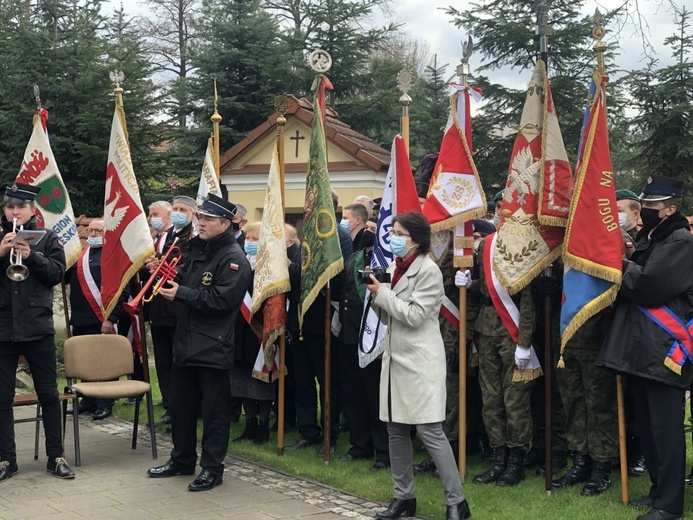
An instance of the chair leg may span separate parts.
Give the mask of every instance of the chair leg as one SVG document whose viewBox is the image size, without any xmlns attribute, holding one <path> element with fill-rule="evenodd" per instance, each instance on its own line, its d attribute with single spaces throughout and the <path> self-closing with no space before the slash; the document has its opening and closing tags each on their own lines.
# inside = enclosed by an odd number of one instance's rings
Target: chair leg
<svg viewBox="0 0 693 520">
<path fill-rule="evenodd" d="M 151 390 L 146 393 L 146 398 L 148 413 L 148 420 L 151 440 L 152 452 L 153 459 L 157 459 L 158 457 L 156 439 L 155 427 L 152 397 Z"/>
<path fill-rule="evenodd" d="M 78 398 L 77 394 L 73 399 L 73 412 L 74 434 L 75 456 L 75 464 L 77 467 L 81 466 L 80 441 L 79 436 L 79 421 L 78 417 L 79 411 Z"/>
<path fill-rule="evenodd" d="M 63 447 L 65 444 L 66 431 L 67 411 L 68 403 L 68 399 L 63 399 L 61 404 L 62 408 L 62 441 Z"/>
<path fill-rule="evenodd" d="M 39 452 L 39 443 L 40 423 L 42 418 L 41 413 L 41 407 L 39 402 L 36 406 L 36 414 L 35 437 L 35 447 L 34 460 L 38 460 Z"/>
<path fill-rule="evenodd" d="M 136 449 L 137 443 L 138 426 L 139 420 L 139 416 L 140 404 L 142 396 L 137 397 L 135 402 L 134 419 L 133 431 L 132 444 L 132 449 Z"/>
</svg>

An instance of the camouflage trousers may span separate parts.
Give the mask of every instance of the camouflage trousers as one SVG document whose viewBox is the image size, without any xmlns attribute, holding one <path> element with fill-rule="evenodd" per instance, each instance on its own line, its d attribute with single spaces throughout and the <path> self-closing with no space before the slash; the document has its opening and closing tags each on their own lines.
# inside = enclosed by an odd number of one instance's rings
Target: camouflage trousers
<svg viewBox="0 0 693 520">
<path fill-rule="evenodd" d="M 534 382 L 513 382 L 512 379 L 515 366 L 514 359 L 516 345 L 508 335 L 494 337 L 481 335 L 479 349 L 479 379 L 483 403 L 482 416 L 491 447 L 507 446 L 511 448 L 519 447 L 528 450 L 532 439 L 532 420 L 530 398 Z"/>
<path fill-rule="evenodd" d="M 443 429 L 449 441 L 454 444 L 453 449 L 457 449 L 455 444 L 459 438 L 459 371 L 457 367 L 453 370 L 449 365 L 446 380 L 446 388 L 447 392 L 446 401 L 446 418 L 443 424 Z M 485 431 L 481 414 L 481 401 L 479 387 L 478 376 L 476 367 L 467 367 L 467 378 L 466 415 L 467 421 L 466 428 L 466 432 L 482 433 Z"/>
<path fill-rule="evenodd" d="M 615 375 L 594 365 L 599 349 L 585 348 L 570 348 L 569 344 L 563 354 L 565 368 L 555 368 L 560 393 L 567 417 L 566 437 L 569 449 L 581 454 L 588 454 L 597 462 L 607 462 L 618 456 L 617 408 Z"/>
</svg>

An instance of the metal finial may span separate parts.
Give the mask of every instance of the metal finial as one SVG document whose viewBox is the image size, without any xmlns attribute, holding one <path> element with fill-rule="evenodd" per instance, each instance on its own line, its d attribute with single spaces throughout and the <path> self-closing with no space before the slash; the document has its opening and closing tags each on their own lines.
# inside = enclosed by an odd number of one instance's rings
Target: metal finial
<svg viewBox="0 0 693 520">
<path fill-rule="evenodd" d="M 40 91 L 39 86 L 35 84 L 33 87 L 34 96 L 36 101 L 37 107 L 37 109 L 41 109 L 42 105 L 41 99 L 40 96 Z"/>
<path fill-rule="evenodd" d="M 124 73 L 121 71 L 116 70 L 109 73 L 109 77 L 111 81 L 115 86 L 116 88 L 120 88 L 124 80 Z"/>
<path fill-rule="evenodd" d="M 534 5 L 537 16 L 537 21 L 536 34 L 539 38 L 540 44 L 540 52 L 543 57 L 548 53 L 548 42 L 547 37 L 552 34 L 552 30 L 548 22 L 548 13 L 551 7 L 552 0 L 535 0 Z"/>
<path fill-rule="evenodd" d="M 332 59 L 329 53 L 321 49 L 317 49 L 309 55 L 308 61 L 309 65 L 315 72 L 319 74 L 323 74 L 327 72 L 331 68 L 332 64 Z"/>
<path fill-rule="evenodd" d="M 605 69 L 604 60 L 604 53 L 606 52 L 607 46 L 603 39 L 606 33 L 605 24 L 605 19 L 601 12 L 597 8 L 593 17 L 593 26 L 592 35 L 597 41 L 593 48 L 594 51 L 597 56 L 598 70 L 603 74 Z"/>
<path fill-rule="evenodd" d="M 412 103 L 412 98 L 408 95 L 408 91 L 412 88 L 413 84 L 413 76 L 409 70 L 403 69 L 398 73 L 397 78 L 397 88 L 403 92 L 403 93 L 399 100 L 400 104 L 404 107 L 409 107 Z"/>
<path fill-rule="evenodd" d="M 210 119 L 214 123 L 220 123 L 222 119 L 222 117 L 218 112 L 218 99 L 217 86 L 216 77 L 214 80 L 214 112 Z"/>
<path fill-rule="evenodd" d="M 279 116 L 277 119 L 277 125 L 281 126 L 285 125 L 286 121 L 285 115 L 288 111 L 289 105 L 289 98 L 285 95 L 279 95 L 275 97 L 274 107 L 275 111 Z"/>
<path fill-rule="evenodd" d="M 466 85 L 467 81 L 467 76 L 470 74 L 469 59 L 473 53 L 474 49 L 472 37 L 468 35 L 468 41 L 461 41 L 462 47 L 462 56 L 461 63 L 457 66 L 456 71 L 462 85 Z"/>
</svg>

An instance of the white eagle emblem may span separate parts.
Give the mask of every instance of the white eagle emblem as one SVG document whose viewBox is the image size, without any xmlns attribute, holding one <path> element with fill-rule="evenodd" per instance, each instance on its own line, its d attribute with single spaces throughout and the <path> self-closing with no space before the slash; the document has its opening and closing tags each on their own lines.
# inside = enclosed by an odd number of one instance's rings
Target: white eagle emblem
<svg viewBox="0 0 693 520">
<path fill-rule="evenodd" d="M 117 191 L 112 201 L 106 204 L 104 210 L 104 226 L 106 231 L 113 231 L 117 229 L 128 210 L 129 206 L 118 208 L 116 208 L 118 202 L 121 197 L 120 191 Z M 106 193 L 108 194 L 106 200 L 111 199 L 112 177 L 108 177 L 106 183 Z"/>
<path fill-rule="evenodd" d="M 525 203 L 524 199 L 525 195 L 538 193 L 539 176 L 537 174 L 541 164 L 541 161 L 534 161 L 530 147 L 528 146 L 518 151 L 513 160 L 510 170 L 508 181 L 509 185 L 504 194 L 504 201 L 512 202 L 513 193 L 517 193 L 517 203 L 521 205 Z"/>
</svg>

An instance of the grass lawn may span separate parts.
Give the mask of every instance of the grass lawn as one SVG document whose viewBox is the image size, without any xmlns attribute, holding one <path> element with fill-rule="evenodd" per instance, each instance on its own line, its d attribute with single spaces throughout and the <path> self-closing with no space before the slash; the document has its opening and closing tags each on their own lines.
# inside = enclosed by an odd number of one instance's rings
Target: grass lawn
<svg viewBox="0 0 693 520">
<path fill-rule="evenodd" d="M 599 520 L 633 519 L 647 510 L 637 510 L 620 503 L 620 479 L 617 470 L 612 475 L 612 486 L 600 497 L 584 497 L 580 495 L 581 487 L 553 492 L 551 496 L 546 496 L 543 477 L 535 476 L 534 469 L 528 471 L 526 480 L 515 488 L 501 488 L 494 485 L 478 485 L 471 482 L 472 476 L 484 471 L 489 466 L 478 454 L 469 458 L 464 492 L 469 501 L 474 518 L 482 520 L 508 519 L 519 520 L 554 519 Z M 276 433 L 272 433 L 269 444 L 258 446 L 249 441 L 230 443 L 229 454 L 235 457 L 256 462 L 278 470 L 324 483 L 329 485 L 384 504 L 389 503 L 392 496 L 392 484 L 389 471 L 374 473 L 367 470 L 372 462 L 358 461 L 344 463 L 337 460 L 349 449 L 348 434 L 341 434 L 333 460 L 328 464 L 316 456 L 317 449 L 312 447 L 298 451 L 287 451 L 282 457 L 276 454 Z M 442 487 L 439 479 L 427 476 L 416 476 L 415 483 L 418 504 L 417 513 L 428 518 L 442 519 L 445 515 Z M 649 477 L 629 478 L 630 498 L 643 497 L 649 489 Z M 115 415 L 132 421 L 134 411 L 132 406 L 124 406 L 121 399 L 114 409 Z M 243 417 L 240 423 L 232 423 L 231 439 L 240 436 L 243 430 Z M 299 437 L 296 432 L 285 435 L 285 445 L 293 444 Z M 685 511 L 693 510 L 693 495 L 689 492 L 686 498 Z M 160 400 L 160 394 L 156 380 L 153 380 L 154 403 Z M 142 407 L 140 423 L 146 426 L 146 408 Z M 416 463 L 425 457 L 425 452 L 416 452 L 415 458 Z M 157 419 L 164 413 L 162 407 L 154 407 Z M 168 453 L 160 453 L 161 463 L 167 460 Z"/>
</svg>

